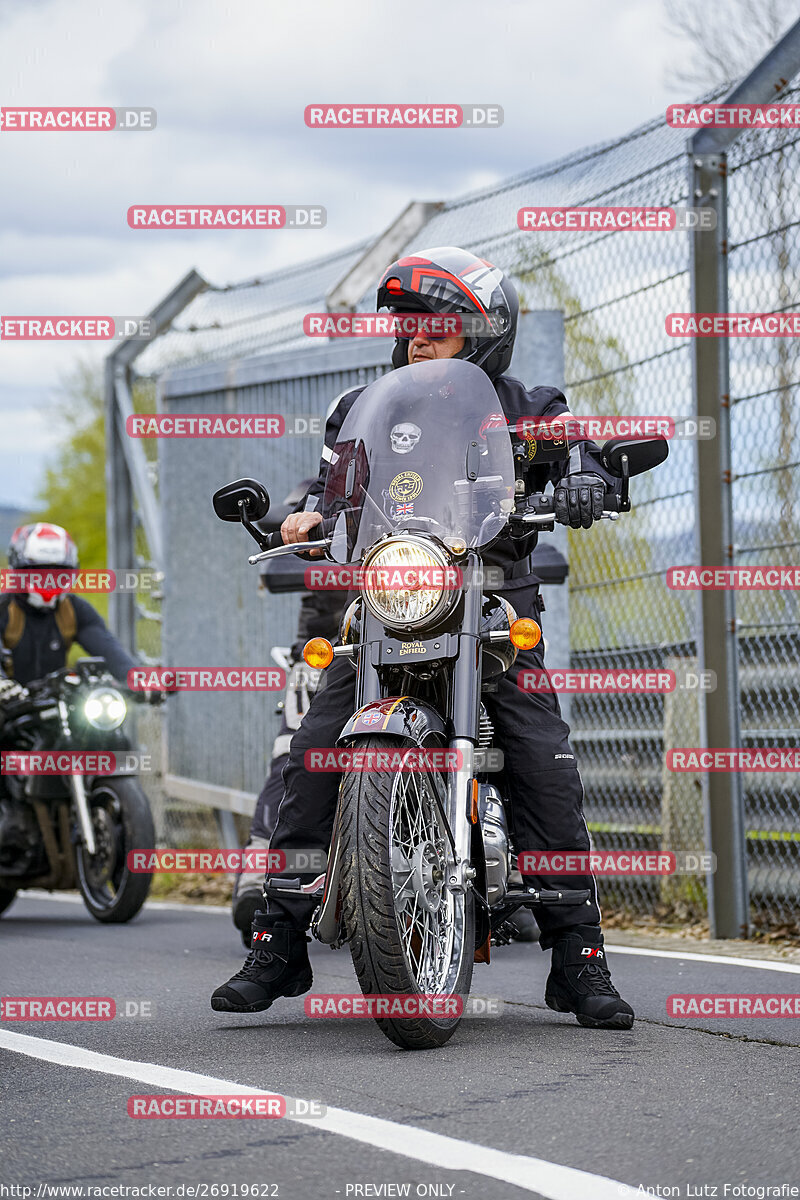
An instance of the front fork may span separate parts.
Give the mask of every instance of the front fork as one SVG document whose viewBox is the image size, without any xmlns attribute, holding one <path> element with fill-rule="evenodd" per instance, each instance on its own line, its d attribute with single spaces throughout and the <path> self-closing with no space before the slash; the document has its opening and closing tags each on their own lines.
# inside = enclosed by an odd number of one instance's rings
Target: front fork
<svg viewBox="0 0 800 1200">
<path fill-rule="evenodd" d="M 469 578 L 464 600 L 465 607 L 462 627 L 460 652 L 454 667 L 452 683 L 450 713 L 454 736 L 449 745 L 450 750 L 455 752 L 459 767 L 448 776 L 447 815 L 455 846 L 449 846 L 447 868 L 447 887 L 454 893 L 465 893 L 477 873 L 470 861 L 471 825 L 478 814 L 473 809 L 474 754 L 479 718 L 481 687 L 481 662 L 480 633 L 484 577 L 483 562 L 473 551 L 469 557 Z"/>
<path fill-rule="evenodd" d="M 75 807 L 82 840 L 86 848 L 87 853 L 93 857 L 96 853 L 96 844 L 89 806 L 83 776 L 78 774 L 71 774 L 70 779 L 70 788 Z M 63 732 L 66 738 L 71 739 L 68 708 L 64 701 L 60 699 L 58 708 Z"/>
</svg>

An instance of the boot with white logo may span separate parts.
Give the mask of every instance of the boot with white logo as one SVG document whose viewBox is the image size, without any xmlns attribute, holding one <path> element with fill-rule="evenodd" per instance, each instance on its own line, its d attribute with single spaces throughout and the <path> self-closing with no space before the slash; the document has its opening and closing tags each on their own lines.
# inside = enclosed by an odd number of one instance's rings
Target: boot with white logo
<svg viewBox="0 0 800 1200">
<path fill-rule="evenodd" d="M 251 950 L 241 970 L 212 994 L 211 1006 L 215 1011 L 253 1013 L 268 1009 L 276 999 L 282 996 L 292 997 L 302 995 L 312 987 L 313 976 L 307 948 L 309 940 L 305 932 L 283 917 L 259 912 L 253 920 Z"/>
<path fill-rule="evenodd" d="M 634 1022 L 634 1012 L 630 1005 L 622 999 L 612 982 L 607 962 L 602 933 L 599 926 L 577 926 L 566 930 L 553 944 L 551 968 L 546 985 L 545 998 L 547 1006 L 556 1011 L 574 1013 L 582 1026 L 597 1028 L 630 1029 Z"/>
</svg>

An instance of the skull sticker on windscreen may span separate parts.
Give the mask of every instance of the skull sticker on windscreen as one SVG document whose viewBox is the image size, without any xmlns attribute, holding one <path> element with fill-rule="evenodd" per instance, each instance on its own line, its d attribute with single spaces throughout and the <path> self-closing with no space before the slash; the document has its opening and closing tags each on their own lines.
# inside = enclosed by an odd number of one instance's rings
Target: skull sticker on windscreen
<svg viewBox="0 0 800 1200">
<path fill-rule="evenodd" d="M 405 422 L 395 425 L 391 431 L 390 437 L 392 451 L 399 454 L 405 454 L 411 451 L 417 444 L 421 435 L 421 430 L 415 423 Z"/>
</svg>

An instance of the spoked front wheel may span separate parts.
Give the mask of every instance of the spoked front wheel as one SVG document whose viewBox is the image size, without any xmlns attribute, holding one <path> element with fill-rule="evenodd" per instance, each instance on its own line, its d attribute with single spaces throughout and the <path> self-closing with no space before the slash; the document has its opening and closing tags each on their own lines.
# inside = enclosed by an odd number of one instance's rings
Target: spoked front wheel
<svg viewBox="0 0 800 1200">
<path fill-rule="evenodd" d="M 472 977 L 475 931 L 472 893 L 453 893 L 446 888 L 447 836 L 435 802 L 437 794 L 443 800 L 446 790 L 441 774 L 422 770 L 354 772 L 344 775 L 341 787 L 342 902 L 345 927 L 359 983 L 364 994 L 405 997 L 437 997 L 436 1015 L 423 1014 L 407 1017 L 374 1017 L 386 1036 L 405 1049 L 426 1049 L 441 1046 L 451 1037 L 460 1020 L 460 1005 L 468 995 Z M 377 736 L 359 744 L 359 749 L 398 751 L 398 742 Z"/>
</svg>

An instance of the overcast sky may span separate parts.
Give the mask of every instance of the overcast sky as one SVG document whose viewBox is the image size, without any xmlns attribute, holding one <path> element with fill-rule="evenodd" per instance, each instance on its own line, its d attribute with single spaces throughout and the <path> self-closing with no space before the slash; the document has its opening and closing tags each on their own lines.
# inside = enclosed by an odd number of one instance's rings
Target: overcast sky
<svg viewBox="0 0 800 1200">
<path fill-rule="evenodd" d="M 666 27 L 661 0 L 508 0 L 389 4 L 382 0 L 293 0 L 285 5 L 259 0 L 0 0 L 0 104 L 7 106 L 76 105 L 153 106 L 159 123 L 153 133 L 0 133 L 0 314 L 130 314 L 147 312 L 192 266 L 216 284 L 234 281 L 329 252 L 383 229 L 410 199 L 447 199 L 629 130 L 687 96 L 666 86 L 665 73 L 681 49 Z M 46 413 L 63 375 L 77 359 L 101 354 L 89 345 L 0 342 L 0 502 L 31 504 L 59 432 Z M 506 123 L 498 130 L 373 131 L 313 130 L 303 126 L 304 107 L 312 102 L 377 102 L 500 103 Z M 201 203 L 323 204 L 329 216 L 324 231 L 130 231 L 125 216 L 130 204 Z"/>
</svg>

